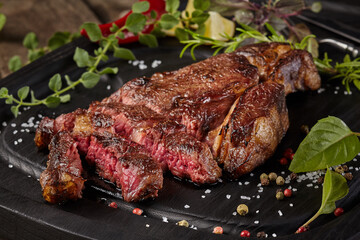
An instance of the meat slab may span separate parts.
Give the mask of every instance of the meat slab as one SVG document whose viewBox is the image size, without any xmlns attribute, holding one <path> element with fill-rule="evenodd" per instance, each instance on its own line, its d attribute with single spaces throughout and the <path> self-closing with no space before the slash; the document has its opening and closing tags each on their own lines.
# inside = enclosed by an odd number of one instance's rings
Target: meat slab
<svg viewBox="0 0 360 240">
<path fill-rule="evenodd" d="M 37 129 L 35 141 L 39 148 L 46 147 L 59 132 L 67 131 L 76 145 L 79 153 L 96 166 L 99 175 L 116 183 L 121 187 L 125 201 L 137 201 L 149 197 L 156 197 L 162 186 L 161 171 L 169 171 L 175 176 L 189 179 L 195 183 L 200 184 L 217 182 L 222 174 L 221 166 L 226 176 L 235 179 L 262 164 L 273 154 L 289 126 L 288 115 L 285 100 L 286 95 L 299 90 L 314 90 L 320 87 L 320 79 L 310 54 L 305 51 L 292 49 L 288 44 L 278 43 L 263 43 L 245 46 L 233 52 L 218 55 L 171 72 L 156 73 L 149 77 L 139 77 L 128 82 L 120 89 L 100 102 L 93 102 L 87 110 L 77 110 L 71 113 L 64 114 L 55 119 L 44 118 Z M 133 185 L 123 183 L 125 178 L 134 183 Z"/>
</svg>

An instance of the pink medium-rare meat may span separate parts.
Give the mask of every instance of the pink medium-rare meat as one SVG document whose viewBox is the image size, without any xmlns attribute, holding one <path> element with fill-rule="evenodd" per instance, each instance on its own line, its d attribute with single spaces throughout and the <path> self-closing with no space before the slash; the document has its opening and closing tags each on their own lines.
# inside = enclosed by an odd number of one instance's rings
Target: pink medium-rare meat
<svg viewBox="0 0 360 240">
<path fill-rule="evenodd" d="M 60 203 L 69 200 L 75 200 L 82 197 L 82 190 L 84 187 L 84 180 L 82 176 L 83 170 L 80 157 L 77 150 L 77 144 L 68 132 L 61 132 L 54 135 L 49 146 L 50 152 L 46 170 L 43 171 L 40 176 L 40 182 L 43 192 L 43 196 L 45 200 L 51 203 Z"/>
<path fill-rule="evenodd" d="M 242 175 L 250 172 L 256 167 L 260 165 L 273 154 L 277 146 L 286 132 L 289 125 L 288 114 L 286 106 L 284 86 L 274 82 L 265 82 L 249 89 L 243 94 L 230 117 L 229 121 L 223 128 L 221 132 L 223 136 L 222 142 L 220 146 L 220 150 L 214 152 L 220 152 L 218 158 L 218 162 L 224 166 L 224 170 L 228 173 L 231 178 L 237 178 Z"/>
<path fill-rule="evenodd" d="M 95 165 L 98 173 L 100 176 L 113 182 L 121 189 L 124 200 L 128 202 L 133 202 L 155 197 L 158 197 L 158 191 L 162 188 L 163 180 L 163 174 L 160 165 L 151 158 L 146 150 L 141 146 L 120 137 L 106 136 L 91 136 L 91 139 L 86 158 L 90 165 Z"/>
<path fill-rule="evenodd" d="M 183 178 L 189 178 L 194 182 L 199 184 L 216 182 L 221 175 L 221 170 L 217 165 L 211 153 L 209 146 L 186 133 L 184 126 L 171 120 L 165 119 L 160 115 L 144 106 L 131 106 L 120 103 L 104 103 L 94 102 L 89 109 L 93 123 L 98 128 L 112 126 L 112 133 L 125 137 L 135 142 L 144 146 L 152 155 L 155 160 L 161 165 L 164 170 L 169 169 L 173 175 Z"/>
</svg>

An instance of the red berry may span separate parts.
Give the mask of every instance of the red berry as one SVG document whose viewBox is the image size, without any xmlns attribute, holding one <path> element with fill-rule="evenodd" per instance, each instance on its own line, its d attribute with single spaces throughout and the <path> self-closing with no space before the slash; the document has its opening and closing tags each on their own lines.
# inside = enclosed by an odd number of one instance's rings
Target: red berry
<svg viewBox="0 0 360 240">
<path fill-rule="evenodd" d="M 219 226 L 218 226 L 214 228 L 213 231 L 214 234 L 223 234 L 223 228 Z"/>
<path fill-rule="evenodd" d="M 246 230 L 243 230 L 240 234 L 241 237 L 250 237 L 250 232 Z"/>
<path fill-rule="evenodd" d="M 301 233 L 307 231 L 307 228 L 306 228 L 302 226 L 303 227 L 301 227 L 295 232 L 297 233 Z"/>
<path fill-rule="evenodd" d="M 290 189 L 285 189 L 284 192 L 284 196 L 287 197 L 291 197 L 292 195 L 292 190 Z"/>
<path fill-rule="evenodd" d="M 118 207 L 116 203 L 117 202 L 111 202 L 109 205 L 109 207 L 115 208 L 116 209 Z"/>
<path fill-rule="evenodd" d="M 291 155 L 293 152 L 294 151 L 290 148 L 289 148 L 285 149 L 285 150 L 283 154 L 284 157 L 288 159 L 290 159 Z"/>
<path fill-rule="evenodd" d="M 289 159 L 292 160 L 293 160 L 295 153 L 291 153 Z"/>
<path fill-rule="evenodd" d="M 340 208 L 336 208 L 334 211 L 334 215 L 337 217 L 341 216 L 344 212 L 344 209 L 339 207 Z"/>
<path fill-rule="evenodd" d="M 280 162 L 281 165 L 287 165 L 288 163 L 288 162 L 287 158 L 283 157 L 284 158 L 281 158 L 279 162 Z"/>
<path fill-rule="evenodd" d="M 134 213 L 132 214 L 140 215 L 138 216 L 142 215 L 143 212 L 144 211 L 139 208 L 134 208 L 132 212 Z"/>
</svg>

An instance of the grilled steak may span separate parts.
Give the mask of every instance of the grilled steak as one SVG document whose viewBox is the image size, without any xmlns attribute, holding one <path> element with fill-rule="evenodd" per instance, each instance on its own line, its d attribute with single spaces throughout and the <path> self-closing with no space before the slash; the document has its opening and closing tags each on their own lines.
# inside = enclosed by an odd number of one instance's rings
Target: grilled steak
<svg viewBox="0 0 360 240">
<path fill-rule="evenodd" d="M 109 97 L 99 102 L 92 103 L 88 110 L 77 110 L 72 113 L 60 115 L 56 120 L 44 118 L 36 132 L 35 142 L 40 148 L 48 145 L 52 137 L 62 131 L 69 131 L 80 154 L 87 155 L 87 160 L 96 165 L 99 175 L 114 182 L 123 189 L 124 200 L 131 201 L 156 196 L 161 184 L 159 166 L 164 170 L 170 170 L 173 175 L 183 178 L 189 178 L 194 182 L 199 184 L 216 182 L 221 175 L 220 164 L 230 178 L 236 178 L 251 171 L 271 156 L 288 128 L 289 123 L 285 101 L 285 95 L 299 90 L 316 89 L 320 87 L 320 79 L 310 54 L 302 50 L 293 50 L 290 45 L 281 43 L 261 43 L 238 48 L 235 52 L 218 55 L 172 72 L 156 73 L 149 78 L 142 77 L 131 80 Z M 153 163 L 149 155 L 158 163 Z"/>
<path fill-rule="evenodd" d="M 69 200 L 74 200 L 81 198 L 85 180 L 81 177 L 83 170 L 80 157 L 77 150 L 77 144 L 68 132 L 61 132 L 54 135 L 49 146 L 50 152 L 46 170 L 41 173 L 40 178 L 40 183 L 42 187 L 44 199 L 51 203 L 60 203 Z"/>
<path fill-rule="evenodd" d="M 163 174 L 160 166 L 152 159 L 144 148 L 136 144 L 122 138 L 112 137 L 91 136 L 91 140 L 86 157 L 87 161 L 92 165 L 95 165 L 97 169 L 97 173 L 102 177 L 116 183 L 121 189 L 124 200 L 128 202 L 142 200 L 158 196 L 158 190 L 162 188 L 163 180 Z"/>
<path fill-rule="evenodd" d="M 222 142 L 218 162 L 224 165 L 224 170 L 233 178 L 237 178 L 241 175 L 251 172 L 256 167 L 260 165 L 273 154 L 277 146 L 288 129 L 289 123 L 287 110 L 285 100 L 284 86 L 273 82 L 265 82 L 254 87 L 246 91 L 243 95 L 232 113 L 229 121 L 220 133 L 224 135 Z"/>
<path fill-rule="evenodd" d="M 185 132 L 184 126 L 175 122 L 165 118 L 144 106 L 131 106 L 120 103 L 103 103 L 93 102 L 88 110 L 91 114 L 93 123 L 98 129 L 97 131 L 102 132 L 101 128 L 106 129 L 110 127 L 112 133 L 126 137 L 135 142 L 144 146 L 152 155 L 155 160 L 161 165 L 164 170 L 169 169 L 174 176 L 190 178 L 194 182 L 199 184 L 216 182 L 221 175 L 221 170 L 216 163 L 207 144 L 200 141 Z"/>
</svg>

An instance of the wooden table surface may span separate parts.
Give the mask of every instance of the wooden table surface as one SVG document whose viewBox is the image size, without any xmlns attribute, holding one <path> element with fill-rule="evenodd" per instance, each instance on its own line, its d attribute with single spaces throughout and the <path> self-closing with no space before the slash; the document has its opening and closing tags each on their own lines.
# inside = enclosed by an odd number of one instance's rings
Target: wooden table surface
<svg viewBox="0 0 360 240">
<path fill-rule="evenodd" d="M 85 22 L 105 23 L 116 19 L 126 12 L 136 0 L 4 0 L 0 1 L 1 5 L 0 12 L 6 15 L 7 19 L 6 23 L 0 34 L 0 79 L 8 75 L 10 72 L 8 68 L 8 62 L 11 57 L 15 55 L 21 56 L 22 61 L 26 62 L 27 49 L 22 46 L 23 39 L 27 33 L 32 32 L 36 33 L 39 41 L 39 46 L 45 46 L 48 40 L 53 33 L 60 31 L 62 32 L 67 31 L 73 33 L 79 30 L 79 27 Z"/>
</svg>

